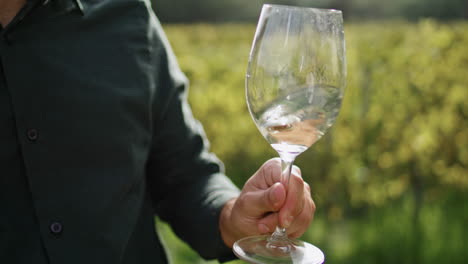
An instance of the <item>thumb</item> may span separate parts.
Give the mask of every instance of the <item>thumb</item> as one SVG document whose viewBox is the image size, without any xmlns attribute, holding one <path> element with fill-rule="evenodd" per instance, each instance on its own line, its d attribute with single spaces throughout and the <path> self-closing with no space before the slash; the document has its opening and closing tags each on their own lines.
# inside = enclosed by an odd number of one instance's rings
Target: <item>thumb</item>
<svg viewBox="0 0 468 264">
<path fill-rule="evenodd" d="M 282 207 L 286 200 L 286 190 L 283 184 L 279 183 L 276 183 L 267 189 L 263 190 L 259 190 L 246 193 L 243 198 L 245 205 L 245 209 L 249 215 L 256 217 L 263 217 L 266 213 L 279 211 L 278 210 Z"/>
</svg>

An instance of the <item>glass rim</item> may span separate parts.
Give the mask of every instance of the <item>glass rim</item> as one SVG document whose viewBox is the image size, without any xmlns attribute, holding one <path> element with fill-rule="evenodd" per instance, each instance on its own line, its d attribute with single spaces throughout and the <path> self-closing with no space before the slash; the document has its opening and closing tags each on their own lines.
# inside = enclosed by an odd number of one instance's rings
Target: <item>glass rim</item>
<svg viewBox="0 0 468 264">
<path fill-rule="evenodd" d="M 302 6 L 285 5 L 279 4 L 270 4 L 266 3 L 262 5 L 264 6 L 262 7 L 275 7 L 291 9 L 302 10 L 312 10 L 325 13 L 331 13 L 342 14 L 342 11 L 338 9 L 336 9 L 330 8 L 332 9 L 325 8 L 321 8 Z"/>
</svg>

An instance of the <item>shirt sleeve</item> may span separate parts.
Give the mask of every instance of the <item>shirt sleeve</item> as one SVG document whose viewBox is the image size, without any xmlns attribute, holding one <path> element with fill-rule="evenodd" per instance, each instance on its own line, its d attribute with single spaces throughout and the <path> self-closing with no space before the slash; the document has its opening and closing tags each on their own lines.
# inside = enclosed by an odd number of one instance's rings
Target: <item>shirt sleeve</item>
<svg viewBox="0 0 468 264">
<path fill-rule="evenodd" d="M 217 258 L 222 260 L 231 255 L 231 250 L 225 246 L 221 238 L 219 228 L 219 215 L 222 208 L 227 201 L 237 196 L 239 192 L 238 188 L 225 176 L 222 163 L 208 150 L 209 146 L 201 124 L 194 118 L 187 100 L 188 80 L 180 70 L 173 53 L 158 21 L 154 16 L 153 33 L 152 39 L 154 43 L 152 52 L 155 75 L 155 81 L 153 104 L 153 133 L 152 146 L 147 167 L 148 188 L 151 195 L 156 212 L 161 219 L 168 222 L 178 236 L 186 242 L 202 256 L 207 259 Z"/>
</svg>

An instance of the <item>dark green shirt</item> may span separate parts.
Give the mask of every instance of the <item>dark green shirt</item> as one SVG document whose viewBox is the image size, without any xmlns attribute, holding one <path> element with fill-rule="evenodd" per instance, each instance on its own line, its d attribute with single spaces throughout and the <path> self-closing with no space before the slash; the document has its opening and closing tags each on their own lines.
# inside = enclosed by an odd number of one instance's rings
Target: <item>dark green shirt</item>
<svg viewBox="0 0 468 264">
<path fill-rule="evenodd" d="M 146 0 L 32 0 L 0 34 L 0 263 L 19 264 L 129 263 L 133 264 L 166 263 L 166 258 L 154 228 L 155 215 L 170 223 L 176 233 L 205 258 L 218 258 L 229 254 L 230 250 L 222 244 L 218 227 L 218 215 L 224 203 L 238 194 L 238 190 L 222 172 L 222 165 L 207 149 L 207 142 L 201 126 L 192 116 L 186 97 L 187 81 L 177 64 L 159 23 Z"/>
</svg>

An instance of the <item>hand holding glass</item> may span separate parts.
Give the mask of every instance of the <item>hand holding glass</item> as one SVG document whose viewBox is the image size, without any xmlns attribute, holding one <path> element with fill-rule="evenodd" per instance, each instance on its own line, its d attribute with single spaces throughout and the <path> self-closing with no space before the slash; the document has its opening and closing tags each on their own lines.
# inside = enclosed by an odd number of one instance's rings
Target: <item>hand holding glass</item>
<svg viewBox="0 0 468 264">
<path fill-rule="evenodd" d="M 251 50 L 246 78 L 246 94 L 247 104 L 251 115 L 260 132 L 278 153 L 282 161 L 282 182 L 287 188 L 292 166 L 296 157 L 320 139 L 333 124 L 337 118 L 344 92 L 346 75 L 345 47 L 342 15 L 341 11 L 276 5 L 263 5 Z M 233 250 L 238 257 L 251 263 L 264 264 L 280 263 L 309 264 L 319 264 L 324 262 L 324 255 L 317 247 L 305 242 L 288 238 L 285 228 L 277 227 L 275 232 L 270 236 L 257 236 L 244 238 L 235 243 Z"/>
</svg>

